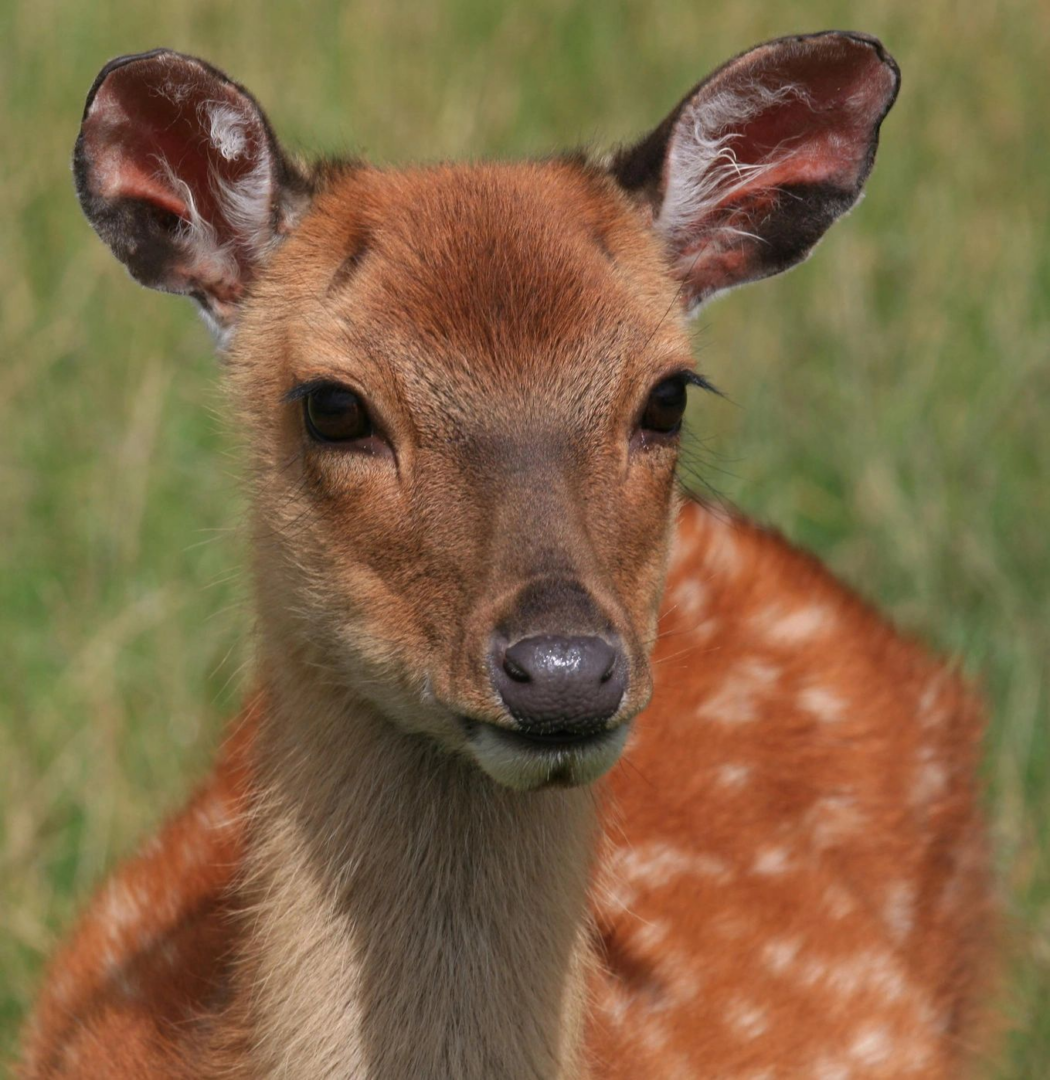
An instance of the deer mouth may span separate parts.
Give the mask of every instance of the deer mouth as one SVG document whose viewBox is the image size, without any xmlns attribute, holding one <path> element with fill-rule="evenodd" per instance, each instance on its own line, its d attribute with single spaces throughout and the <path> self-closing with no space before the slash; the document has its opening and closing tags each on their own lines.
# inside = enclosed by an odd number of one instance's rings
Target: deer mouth
<svg viewBox="0 0 1050 1080">
<path fill-rule="evenodd" d="M 530 732 L 509 730 L 504 734 L 525 744 L 548 749 L 573 746 L 581 747 L 592 743 L 596 744 L 600 742 L 611 733 L 607 730 L 592 732 L 580 732 L 567 729 L 556 729 L 545 732 Z"/>
<path fill-rule="evenodd" d="M 525 732 L 482 722 L 464 720 L 467 735 L 466 748 L 478 765 L 495 780 L 511 788 L 529 790 L 552 786 L 578 786 L 593 782 L 615 764 L 623 749 L 629 730 L 628 722 L 614 728 L 588 731 L 554 728 L 541 732 Z"/>
</svg>

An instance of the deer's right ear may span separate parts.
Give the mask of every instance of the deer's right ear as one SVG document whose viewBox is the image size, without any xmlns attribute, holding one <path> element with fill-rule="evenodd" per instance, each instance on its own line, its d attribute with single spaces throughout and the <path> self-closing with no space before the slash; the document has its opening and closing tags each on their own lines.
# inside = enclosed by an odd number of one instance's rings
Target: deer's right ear
<svg viewBox="0 0 1050 1080">
<path fill-rule="evenodd" d="M 89 93 L 74 154 L 74 176 L 81 205 L 92 226 L 140 283 L 157 289 L 191 296 L 199 303 L 222 344 L 232 328 L 240 299 L 277 237 L 290 229 L 309 196 L 306 181 L 283 155 L 263 113 L 250 94 L 204 61 L 165 50 L 114 59 L 100 72 Z"/>
</svg>

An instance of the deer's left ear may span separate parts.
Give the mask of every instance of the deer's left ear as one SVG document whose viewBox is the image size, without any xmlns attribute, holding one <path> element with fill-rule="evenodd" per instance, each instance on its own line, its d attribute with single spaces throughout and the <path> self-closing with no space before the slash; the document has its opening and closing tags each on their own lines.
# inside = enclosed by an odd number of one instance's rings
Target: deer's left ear
<svg viewBox="0 0 1050 1080">
<path fill-rule="evenodd" d="M 92 226 L 138 281 L 153 288 L 194 297 L 222 344 L 233 325 L 239 302 L 278 236 L 289 229 L 308 197 L 306 181 L 283 154 L 259 105 L 245 89 L 204 61 L 165 49 L 111 60 L 99 74 L 89 93 L 74 153 L 74 177 L 81 204 Z"/>
<path fill-rule="evenodd" d="M 874 161 L 880 124 L 895 100 L 900 79 L 898 66 L 876 39 L 856 33 L 831 32 L 774 40 L 736 57 L 699 84 L 657 129 L 635 146 L 615 154 L 610 168 L 620 184 L 652 207 L 655 228 L 667 243 L 690 311 L 720 291 L 783 271 L 805 259 L 832 222 L 856 203 Z"/>
</svg>

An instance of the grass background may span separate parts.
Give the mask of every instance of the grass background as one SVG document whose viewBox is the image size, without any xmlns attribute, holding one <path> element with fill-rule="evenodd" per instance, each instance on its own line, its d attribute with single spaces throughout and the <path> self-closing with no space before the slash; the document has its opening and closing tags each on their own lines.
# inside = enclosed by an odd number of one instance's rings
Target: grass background
<svg viewBox="0 0 1050 1080">
<path fill-rule="evenodd" d="M 998 861 L 1013 933 L 1005 1008 L 1014 1027 L 994 1076 L 1044 1078 L 1050 1069 L 1050 778 L 1046 667 L 1050 654 L 1050 425 L 1045 414 L 1050 395 L 1050 6 L 1037 0 L 996 0 L 964 5 L 944 0 L 871 0 L 864 9 L 828 0 L 704 4 L 698 0 L 548 0 L 268 4 L 206 0 L 151 6 L 124 0 L 10 0 L 0 8 L 0 638 L 0 1062 L 7 1060 L 46 955 L 105 870 L 179 800 L 206 761 L 243 689 L 247 633 L 238 464 L 220 414 L 209 342 L 189 303 L 138 289 L 91 234 L 76 207 L 67 166 L 85 92 L 107 58 L 163 44 L 204 55 L 254 89 L 290 147 L 332 152 L 354 149 L 379 160 L 541 153 L 563 145 L 623 140 L 654 124 L 696 78 L 732 53 L 774 35 L 843 25 L 879 34 L 903 66 L 903 92 L 883 131 L 882 151 L 863 206 L 835 230 L 812 261 L 785 278 L 734 294 L 703 314 L 697 334 L 704 369 L 739 405 L 704 399 L 691 424 L 696 440 L 690 462 L 719 491 L 819 553 L 837 572 L 982 679 L 994 710 L 986 766 Z"/>
</svg>

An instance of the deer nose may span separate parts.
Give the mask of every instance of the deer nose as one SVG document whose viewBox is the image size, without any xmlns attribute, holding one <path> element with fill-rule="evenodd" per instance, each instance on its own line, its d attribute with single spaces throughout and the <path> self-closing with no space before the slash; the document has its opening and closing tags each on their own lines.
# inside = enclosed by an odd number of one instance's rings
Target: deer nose
<svg viewBox="0 0 1050 1080">
<path fill-rule="evenodd" d="M 494 686 L 524 735 L 562 740 L 592 735 L 604 730 L 606 721 L 618 710 L 626 685 L 626 661 L 621 649 L 596 636 L 579 637 L 539 635 L 522 639 L 504 649 L 498 643 L 493 650 L 492 674 Z"/>
</svg>

